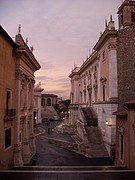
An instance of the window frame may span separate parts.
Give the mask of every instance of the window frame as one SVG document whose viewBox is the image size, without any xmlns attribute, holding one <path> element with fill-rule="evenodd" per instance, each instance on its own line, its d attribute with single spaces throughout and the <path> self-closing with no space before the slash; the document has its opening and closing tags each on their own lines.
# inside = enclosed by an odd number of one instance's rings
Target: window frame
<svg viewBox="0 0 135 180">
<path fill-rule="evenodd" d="M 103 97 L 103 101 L 106 101 L 106 88 L 105 84 L 102 85 L 103 95 L 102 93 Z"/>
<path fill-rule="evenodd" d="M 12 146 L 12 131 L 11 126 L 10 128 L 6 128 L 5 130 L 5 142 L 4 146 L 5 150 L 6 150 Z M 11 131 L 7 132 L 10 134 L 7 134 L 6 133 L 9 129 Z M 10 138 L 9 136 L 10 135 Z M 8 138 L 8 139 L 7 140 L 7 138 Z M 7 142 L 8 141 L 10 142 Z"/>
<path fill-rule="evenodd" d="M 133 155 L 135 158 L 135 114 L 134 112 L 134 116 L 133 119 L 134 117 L 133 122 Z"/>
<path fill-rule="evenodd" d="M 122 163 L 124 162 L 124 134 L 120 133 L 119 136 L 119 158 Z"/>
<path fill-rule="evenodd" d="M 135 12 L 132 12 L 131 17 L 132 24 L 133 23 L 135 23 Z"/>
<path fill-rule="evenodd" d="M 106 51 L 104 49 L 102 52 L 102 62 L 106 61 Z"/>
</svg>

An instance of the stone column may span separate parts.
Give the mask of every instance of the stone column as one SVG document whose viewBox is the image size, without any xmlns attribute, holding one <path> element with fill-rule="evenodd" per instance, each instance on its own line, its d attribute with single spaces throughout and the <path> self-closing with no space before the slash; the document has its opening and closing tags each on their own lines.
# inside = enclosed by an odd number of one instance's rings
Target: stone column
<svg viewBox="0 0 135 180">
<path fill-rule="evenodd" d="M 23 149 L 23 158 L 24 164 L 28 164 L 30 160 L 30 153 L 29 138 L 29 122 L 28 117 L 29 113 L 28 109 L 29 103 L 28 104 L 29 100 L 28 94 L 29 90 L 29 82 L 30 80 L 28 76 L 26 76 L 26 89 L 25 94 L 26 102 L 26 106 L 24 110 L 24 115 L 25 117 L 23 123 L 23 135 L 22 140 L 23 138 L 23 145 L 22 143 Z"/>
<path fill-rule="evenodd" d="M 98 76 L 98 81 L 97 79 L 98 83 L 97 81 L 98 86 L 98 90 L 97 99 L 99 102 L 101 98 L 100 97 L 100 80 L 101 76 L 100 67 L 100 59 L 98 62 L 98 70 L 97 68 Z"/>
<path fill-rule="evenodd" d="M 110 100 L 114 100 L 118 99 L 118 92 L 117 77 L 117 54 L 116 47 L 116 43 L 111 43 L 108 45 L 109 53 L 108 51 L 109 55 L 109 98 Z"/>
<path fill-rule="evenodd" d="M 27 114 L 23 122 L 23 158 L 24 164 L 28 164 L 30 160 L 30 154 L 29 139 L 29 125 L 28 116 Z"/>
<path fill-rule="evenodd" d="M 29 141 L 30 145 L 31 157 L 34 156 L 34 155 L 36 152 L 35 140 L 35 136 L 33 128 L 33 115 L 29 116 L 30 130 L 30 140 L 29 138 L 30 143 Z"/>
<path fill-rule="evenodd" d="M 16 82 L 16 94 L 15 98 L 17 99 L 15 99 L 16 105 L 16 117 L 14 125 L 14 133 L 15 131 L 14 138 L 14 155 L 13 162 L 14 166 L 21 166 L 23 165 L 22 156 L 21 150 L 22 150 L 20 139 L 20 94 L 21 84 L 22 72 L 20 70 L 16 70 L 15 74 Z"/>
<path fill-rule="evenodd" d="M 34 102 L 33 104 L 34 98 L 34 84 L 35 82 L 32 78 L 31 81 L 32 82 L 31 85 L 31 116 L 29 117 L 30 127 L 30 143 L 31 155 L 33 156 L 36 152 L 35 140 L 34 127 L 34 121 L 33 112 Z"/>
<path fill-rule="evenodd" d="M 79 102 L 79 92 L 78 79 L 79 78 L 76 74 L 74 81 L 74 104 L 78 104 Z"/>
<path fill-rule="evenodd" d="M 94 84 L 94 71 L 92 67 L 92 101 L 95 101 L 95 97 L 94 86 L 93 88 Z"/>
<path fill-rule="evenodd" d="M 38 98 L 38 121 L 41 125 L 42 122 L 41 115 L 41 95 L 39 95 Z"/>
</svg>

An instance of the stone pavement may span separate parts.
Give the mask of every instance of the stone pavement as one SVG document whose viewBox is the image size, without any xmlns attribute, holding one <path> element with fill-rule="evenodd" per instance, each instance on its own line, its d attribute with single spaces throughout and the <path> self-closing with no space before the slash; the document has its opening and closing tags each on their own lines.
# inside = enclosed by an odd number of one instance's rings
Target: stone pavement
<svg viewBox="0 0 135 180">
<path fill-rule="evenodd" d="M 68 149 L 72 151 L 86 156 L 86 157 L 95 158 L 100 158 L 104 157 L 109 159 L 109 157 L 106 149 L 103 143 L 104 142 L 101 142 L 98 131 L 95 128 L 97 128 L 98 127 L 94 127 L 94 131 L 93 128 L 89 128 L 89 133 L 92 132 L 92 134 L 96 134 L 95 135 L 94 139 L 90 133 L 90 136 L 91 140 L 89 144 L 81 144 L 81 141 L 77 135 L 75 135 L 75 133 L 69 129 L 64 130 L 63 128 L 57 128 L 55 124 L 53 127 L 53 130 L 51 134 L 50 133 L 48 134 L 47 126 L 43 126 L 45 125 L 43 123 L 42 125 L 36 128 L 37 134 L 42 128 L 43 133 L 42 133 L 44 137 L 45 138 L 49 141 L 55 144 L 55 145 L 59 145 L 61 147 Z"/>
<path fill-rule="evenodd" d="M 135 179 L 135 171 L 128 170 L 123 166 L 117 166 L 119 167 L 111 166 L 112 162 L 108 158 L 102 157 L 104 158 L 88 158 L 82 155 L 69 150 L 68 151 L 69 147 L 65 149 L 65 148 L 61 147 L 61 143 L 67 142 L 68 143 L 75 143 L 75 141 L 71 138 L 71 134 L 68 134 L 61 132 L 58 133 L 53 131 L 52 134 L 48 134 L 44 126 L 39 126 L 35 131 L 37 135 L 36 141 L 37 145 L 37 166 L 31 166 L 15 167 L 11 170 L 0 170 L 0 180 L 56 180 L 98 180 L 96 179 L 103 180 L 124 180 Z"/>
<path fill-rule="evenodd" d="M 48 128 L 43 125 L 36 128 L 36 133 L 39 134 L 36 139 L 37 153 L 35 157 L 34 157 L 36 160 L 37 166 L 55 165 L 60 166 L 60 165 L 69 166 L 81 165 L 85 166 L 87 165 L 92 166 L 96 166 L 98 165 L 103 166 L 112 165 L 113 163 L 111 159 L 107 156 L 108 157 L 97 157 L 95 158 L 94 154 L 89 158 L 88 159 L 88 154 L 85 153 L 88 151 L 79 151 L 78 153 L 78 145 L 72 137 L 74 135 L 73 132 L 68 133 L 66 130 L 66 132 L 62 130 L 58 132 L 57 129 L 54 129 L 51 134 L 48 134 L 47 129 Z"/>
</svg>

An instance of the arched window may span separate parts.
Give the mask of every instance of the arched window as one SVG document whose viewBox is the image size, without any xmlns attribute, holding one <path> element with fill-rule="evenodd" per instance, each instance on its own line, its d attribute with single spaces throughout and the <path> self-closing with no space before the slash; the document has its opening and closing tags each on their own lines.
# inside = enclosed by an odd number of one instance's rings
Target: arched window
<svg viewBox="0 0 135 180">
<path fill-rule="evenodd" d="M 51 106 L 51 98 L 48 98 L 47 101 L 47 106 Z"/>
<path fill-rule="evenodd" d="M 41 106 L 45 106 L 45 99 L 43 97 L 41 100 Z"/>
</svg>

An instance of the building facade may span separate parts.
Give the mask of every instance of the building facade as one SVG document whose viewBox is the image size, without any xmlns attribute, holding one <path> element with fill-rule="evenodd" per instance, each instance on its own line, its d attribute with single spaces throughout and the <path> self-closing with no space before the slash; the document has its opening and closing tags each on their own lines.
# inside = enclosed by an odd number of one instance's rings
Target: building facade
<svg viewBox="0 0 135 180">
<path fill-rule="evenodd" d="M 41 118 L 44 120 L 42 121 L 47 120 L 56 120 L 60 119 L 59 114 L 57 110 L 58 100 L 58 96 L 54 94 L 43 94 L 45 93 L 41 94 Z"/>
<path fill-rule="evenodd" d="M 41 106 L 56 106 L 58 103 L 58 98 L 57 100 L 58 96 L 57 95 L 51 94 L 44 94 L 44 92 L 41 96 Z"/>
<path fill-rule="evenodd" d="M 106 27 L 105 31 L 101 35 L 99 39 L 94 48 L 93 52 L 86 60 L 81 67 L 75 67 L 75 68 L 70 75 L 71 81 L 71 95 L 70 118 L 71 123 L 76 123 L 80 119 L 79 114 L 80 115 L 79 111 L 80 107 L 85 107 L 92 106 L 98 116 L 98 126 L 100 127 L 105 144 L 109 154 L 111 155 L 115 145 L 115 137 L 116 119 L 114 114 L 113 116 L 113 112 L 117 110 L 118 103 L 117 80 L 117 52 L 116 48 L 117 32 L 114 25 L 114 22 L 110 16 L 110 20 Z"/>
<path fill-rule="evenodd" d="M 135 169 L 135 130 L 134 126 L 135 122 L 135 100 L 134 102 L 135 96 L 135 42 L 135 1 L 131 1 L 127 0 L 122 3 L 122 4 L 118 10 L 119 24 L 118 39 L 117 37 L 118 45 L 117 55 L 118 59 L 118 92 L 119 100 L 120 102 L 118 107 L 118 111 L 115 113 L 117 118 L 116 129 L 116 157 L 115 161 L 116 165 L 120 165 L 122 164 L 126 165 L 129 169 Z"/>
<path fill-rule="evenodd" d="M 69 77 L 71 78 L 71 96 L 70 117 L 70 121 L 69 123 L 77 125 L 78 122 L 85 125 L 80 111 L 80 107 L 92 107 L 96 113 L 98 117 L 98 125 L 102 133 L 103 139 L 105 143 L 107 149 L 110 156 L 114 156 L 115 151 L 116 137 L 116 115 L 113 113 L 122 108 L 124 103 L 129 101 L 135 98 L 135 77 L 134 79 L 135 71 L 135 48 L 135 39 L 134 41 L 135 33 L 135 24 L 134 26 L 135 18 L 135 1 L 125 0 L 122 4 L 118 10 L 118 14 L 119 28 L 118 30 L 115 29 L 114 22 L 111 15 L 110 20 L 106 25 L 105 31 L 101 35 L 99 39 L 93 48 L 94 50 L 90 56 L 85 60 L 81 67 L 75 67 L 72 71 Z"/>
<path fill-rule="evenodd" d="M 41 113 L 41 93 L 43 90 L 41 87 L 41 83 L 39 82 L 36 86 L 35 84 L 34 91 L 34 115 L 33 113 L 34 119 L 34 125 L 39 124 L 43 123 L 42 122 Z"/>
<path fill-rule="evenodd" d="M 117 117 L 116 126 L 116 153 L 115 164 L 118 165 L 125 165 L 127 168 L 135 170 L 135 100 L 131 100 L 133 101 L 126 102 L 124 105 L 124 109 L 115 113 Z"/>
<path fill-rule="evenodd" d="M 14 151 L 14 165 L 19 166 L 19 165 L 28 164 L 36 152 L 35 141 L 34 129 L 33 120 L 33 115 L 34 101 L 33 103 L 34 97 L 34 86 L 35 82 L 34 77 L 34 72 L 39 69 L 40 69 L 40 65 L 39 64 L 35 58 L 32 52 L 32 49 L 29 48 L 27 44 L 23 39 L 20 33 L 20 29 L 19 28 L 19 32 L 16 36 L 15 41 L 18 46 L 18 48 L 16 52 L 16 62 L 15 77 L 16 93 L 16 97 L 15 101 L 17 102 L 16 105 L 16 109 L 17 115 L 15 121 L 16 121 L 15 126 L 15 133 L 16 131 L 14 142 L 15 140 Z"/>
<path fill-rule="evenodd" d="M 134 79 L 135 73 L 135 1 L 131 1 L 127 0 L 122 3 L 118 10 L 119 24 L 118 36 L 117 40 L 118 44 L 117 51 L 117 57 L 118 65 L 117 63 L 118 73 L 118 94 L 120 103 L 119 104 L 119 109 L 122 109 L 124 103 L 132 100 L 135 99 L 135 77 Z"/>
<path fill-rule="evenodd" d="M 0 56 L 1 72 L 0 76 L 1 92 L 1 107 L 0 114 L 1 118 L 0 125 L 1 138 L 0 151 L 0 169 L 7 169 L 13 165 L 18 166 L 28 164 L 36 151 L 35 144 L 35 138 L 33 128 L 33 115 L 34 83 L 35 83 L 34 76 L 34 72 L 40 68 L 40 66 L 30 49 L 24 41 L 20 33 L 20 26 L 19 31 L 16 36 L 15 43 L 0 25 L 0 29 L 1 33 L 0 36 L 1 44 L 0 49 L 1 47 Z"/>
<path fill-rule="evenodd" d="M 17 47 L 15 43 L 0 25 L 0 169 L 8 169 L 13 163 L 14 143 L 14 132 L 15 134 L 14 126 L 16 114 L 15 103 L 15 65 L 16 61 L 15 56 L 15 51 Z"/>
</svg>

